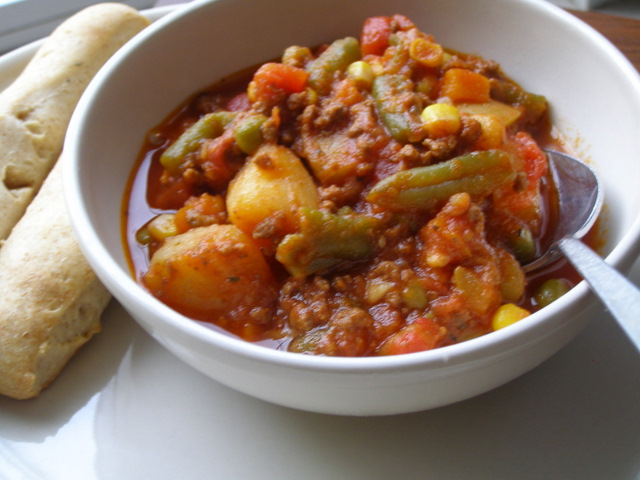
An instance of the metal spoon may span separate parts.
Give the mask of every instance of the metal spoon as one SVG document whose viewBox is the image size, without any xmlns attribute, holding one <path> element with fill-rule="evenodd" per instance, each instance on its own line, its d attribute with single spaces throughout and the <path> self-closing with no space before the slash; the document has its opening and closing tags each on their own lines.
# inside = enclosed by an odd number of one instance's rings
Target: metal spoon
<svg viewBox="0 0 640 480">
<path fill-rule="evenodd" d="M 553 179 L 558 192 L 559 210 L 557 227 L 549 248 L 542 256 L 523 266 L 525 271 L 529 272 L 543 267 L 563 254 L 583 277 L 640 351 L 640 290 L 621 274 L 602 260 L 603 259 L 579 240 L 584 236 L 595 223 L 603 204 L 603 192 L 598 177 L 592 169 L 580 161 L 566 154 L 550 150 L 546 150 Z"/>
</svg>

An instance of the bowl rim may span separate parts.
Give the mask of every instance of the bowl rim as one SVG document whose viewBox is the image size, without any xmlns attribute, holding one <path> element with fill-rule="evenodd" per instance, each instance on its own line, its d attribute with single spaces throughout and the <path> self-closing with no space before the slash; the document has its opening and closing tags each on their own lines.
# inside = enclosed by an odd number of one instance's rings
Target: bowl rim
<svg viewBox="0 0 640 480">
<path fill-rule="evenodd" d="M 154 313 L 171 328 L 232 354 L 246 356 L 257 361 L 318 371 L 373 373 L 402 370 L 451 368 L 486 357 L 486 353 L 505 354 L 505 346 L 510 346 L 509 351 L 521 348 L 546 336 L 538 333 L 531 338 L 530 333 L 540 328 L 545 322 L 570 305 L 584 304 L 586 308 L 591 293 L 583 280 L 555 303 L 509 327 L 468 341 L 432 350 L 401 355 L 378 357 L 334 357 L 305 355 L 265 347 L 213 330 L 178 313 L 156 299 L 137 283 L 130 273 L 118 264 L 101 241 L 83 204 L 84 192 L 79 180 L 83 165 L 78 142 L 73 141 L 80 136 L 84 116 L 88 114 L 93 99 L 99 92 L 101 83 L 113 69 L 117 69 L 120 61 L 132 53 L 139 44 L 160 33 L 165 25 L 173 23 L 213 3 L 224 2 L 228 0 L 195 0 L 183 6 L 171 9 L 117 52 L 96 75 L 80 100 L 71 120 L 65 146 L 63 174 L 65 187 L 65 196 L 73 227 L 79 239 L 80 246 L 99 278 L 125 308 L 132 301 L 138 302 L 144 310 Z M 629 79 L 635 82 L 640 93 L 640 75 L 625 56 L 607 39 L 583 21 L 556 6 L 540 0 L 519 0 L 525 4 L 544 10 L 587 35 L 608 53 Z M 605 259 L 614 266 L 631 266 L 640 250 L 640 216 L 639 214 Z"/>
</svg>

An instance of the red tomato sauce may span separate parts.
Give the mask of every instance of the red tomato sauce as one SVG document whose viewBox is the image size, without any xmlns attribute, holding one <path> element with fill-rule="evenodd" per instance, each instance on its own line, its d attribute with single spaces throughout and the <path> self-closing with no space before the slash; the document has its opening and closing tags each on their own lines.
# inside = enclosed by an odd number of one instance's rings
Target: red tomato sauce
<svg viewBox="0 0 640 480">
<path fill-rule="evenodd" d="M 559 146 L 551 136 L 547 101 L 543 96 L 526 91 L 504 74 L 496 62 L 446 49 L 402 15 L 367 18 L 358 37 L 348 37 L 317 48 L 290 46 L 279 60 L 249 69 L 190 97 L 147 135 L 127 189 L 123 217 L 126 247 L 136 279 L 157 298 L 183 314 L 250 341 L 309 355 L 364 356 L 410 353 L 466 341 L 522 319 L 573 286 L 580 278 L 563 262 L 527 277 L 520 266 L 543 251 L 557 219 L 555 195 L 542 147 Z"/>
</svg>

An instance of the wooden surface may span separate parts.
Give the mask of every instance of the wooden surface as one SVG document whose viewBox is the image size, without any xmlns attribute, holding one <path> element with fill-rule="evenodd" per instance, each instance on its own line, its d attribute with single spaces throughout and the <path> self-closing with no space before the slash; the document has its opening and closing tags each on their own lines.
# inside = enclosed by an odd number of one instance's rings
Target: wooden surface
<svg viewBox="0 0 640 480">
<path fill-rule="evenodd" d="M 584 12 L 572 11 L 572 13 L 600 32 L 622 51 L 636 67 L 640 71 L 640 20 L 595 12 Z"/>
</svg>

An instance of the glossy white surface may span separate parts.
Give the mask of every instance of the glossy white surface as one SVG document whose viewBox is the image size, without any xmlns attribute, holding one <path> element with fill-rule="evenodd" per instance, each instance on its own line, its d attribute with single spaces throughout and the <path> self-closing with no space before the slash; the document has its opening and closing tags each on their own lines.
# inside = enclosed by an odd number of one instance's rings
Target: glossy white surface
<svg viewBox="0 0 640 480">
<path fill-rule="evenodd" d="M 243 67 L 279 55 L 288 44 L 312 45 L 359 31 L 364 18 L 384 12 L 403 12 L 447 46 L 464 51 L 477 52 L 496 60 L 526 88 L 546 94 L 552 105 L 556 124 L 577 150 L 602 170 L 607 204 L 608 261 L 627 270 L 640 249 L 640 191 L 638 187 L 640 146 L 636 140 L 640 125 L 640 80 L 637 72 L 611 44 L 576 18 L 547 3 L 528 0 L 427 1 L 423 0 L 372 0 L 364 5 L 333 0 L 305 3 L 304 15 L 291 14 L 300 11 L 296 0 L 274 2 L 221 0 L 214 2 L 194 2 L 159 20 L 115 55 L 87 89 L 72 120 L 65 147 L 68 160 L 65 177 L 70 210 L 84 251 L 101 279 L 145 330 L 182 360 L 225 385 L 275 403 L 316 412 L 367 415 L 410 412 L 441 406 L 486 392 L 534 368 L 570 341 L 587 323 L 582 311 L 588 306 L 588 290 L 583 283 L 550 306 L 507 329 L 458 345 L 412 355 L 357 359 L 311 357 L 270 350 L 217 333 L 180 316 L 145 293 L 131 278 L 122 250 L 119 211 L 114 200 L 123 189 L 145 132 L 194 92 Z M 258 43 L 247 32 L 261 32 Z M 222 45 L 226 48 L 200 48 L 204 45 Z"/>
</svg>

